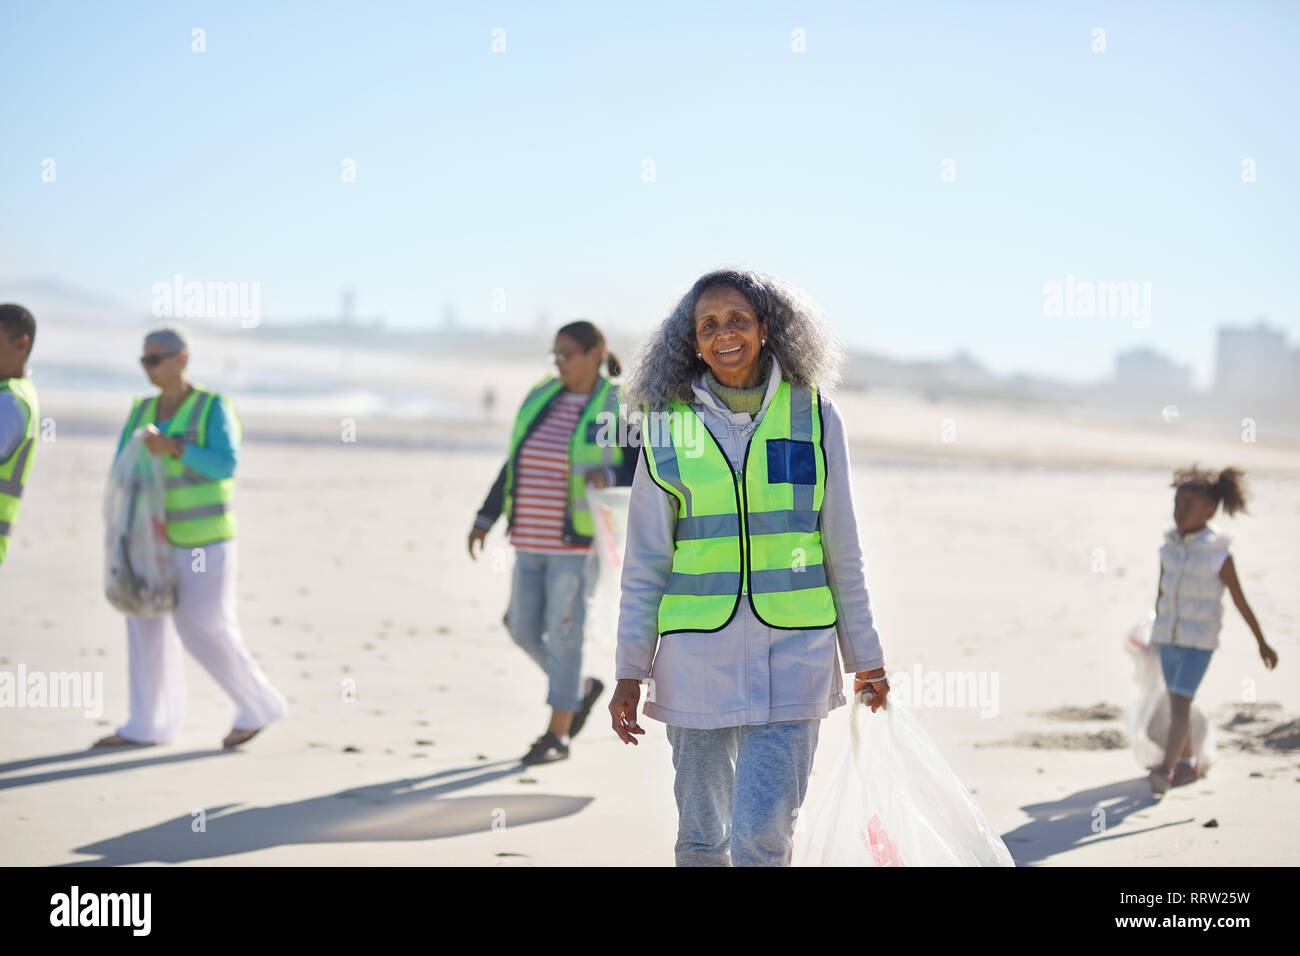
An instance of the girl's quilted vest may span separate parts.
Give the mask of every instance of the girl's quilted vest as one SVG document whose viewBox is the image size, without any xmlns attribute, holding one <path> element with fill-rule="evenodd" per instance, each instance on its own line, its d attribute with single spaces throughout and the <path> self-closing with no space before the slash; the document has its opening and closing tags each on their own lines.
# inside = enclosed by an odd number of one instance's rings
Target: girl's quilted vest
<svg viewBox="0 0 1300 956">
<path fill-rule="evenodd" d="M 1214 566 L 1213 556 L 1216 551 L 1227 551 L 1230 539 L 1208 524 L 1204 529 L 1186 539 L 1176 530 L 1169 531 L 1160 552 L 1161 568 L 1160 595 L 1151 638 L 1152 642 L 1210 650 L 1216 649 L 1223 615 L 1222 598 L 1224 586 Z"/>
</svg>

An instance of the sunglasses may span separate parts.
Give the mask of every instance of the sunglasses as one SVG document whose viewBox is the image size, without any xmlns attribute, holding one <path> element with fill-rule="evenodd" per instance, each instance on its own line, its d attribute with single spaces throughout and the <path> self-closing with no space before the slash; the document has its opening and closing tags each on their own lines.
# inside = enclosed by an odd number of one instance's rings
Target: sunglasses
<svg viewBox="0 0 1300 956">
<path fill-rule="evenodd" d="M 575 355 L 580 354 L 586 354 L 591 349 L 573 349 L 565 351 L 552 351 L 550 354 L 553 360 L 557 364 L 565 363 Z"/>
<path fill-rule="evenodd" d="M 164 360 L 178 354 L 178 350 L 165 353 L 159 353 L 149 354 L 141 356 L 139 360 L 143 367 L 150 368 L 157 366 Z"/>
</svg>

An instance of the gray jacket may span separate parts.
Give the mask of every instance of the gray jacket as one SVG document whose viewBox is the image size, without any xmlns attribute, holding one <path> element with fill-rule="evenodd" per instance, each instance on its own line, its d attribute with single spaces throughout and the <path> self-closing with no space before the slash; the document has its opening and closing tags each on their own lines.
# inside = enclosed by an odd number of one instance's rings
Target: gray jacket
<svg viewBox="0 0 1300 956">
<path fill-rule="evenodd" d="M 748 601 L 741 601 L 732 620 L 719 632 L 658 634 L 656 616 L 671 570 L 678 501 L 655 483 L 647 471 L 644 454 L 639 455 L 630 495 L 616 654 L 616 679 L 652 679 L 643 709 L 647 717 L 682 727 L 711 728 L 823 717 L 846 702 L 840 657 L 846 674 L 884 666 L 883 651 L 873 623 L 852 495 L 847 440 L 837 408 L 822 396 L 822 423 L 827 467 L 820 525 L 827 581 L 836 602 L 836 625 L 807 631 L 771 628 L 756 619 Z M 774 355 L 767 390 L 757 417 L 730 411 L 709 389 L 702 374 L 693 384 L 696 399 L 690 404 L 727 454 L 734 470 L 740 467 L 746 444 L 774 396 L 782 374 Z"/>
</svg>

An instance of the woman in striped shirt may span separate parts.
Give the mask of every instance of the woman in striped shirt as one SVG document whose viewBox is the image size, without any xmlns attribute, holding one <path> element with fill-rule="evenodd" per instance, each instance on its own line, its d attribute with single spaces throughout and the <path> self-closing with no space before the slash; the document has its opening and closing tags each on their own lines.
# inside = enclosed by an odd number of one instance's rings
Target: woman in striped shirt
<svg viewBox="0 0 1300 956">
<path fill-rule="evenodd" d="M 603 334 L 588 320 L 562 326 L 555 339 L 553 356 L 559 375 L 545 378 L 530 391 L 517 416 L 508 457 L 475 520 L 468 542 L 471 559 L 504 508 L 507 512 L 509 541 L 516 549 L 510 604 L 503 620 L 511 636 L 546 673 L 549 683 L 547 702 L 552 709 L 547 731 L 533 743 L 521 762 L 534 765 L 568 757 L 570 740 L 582 726 L 604 685 L 594 677 L 581 680 L 583 629 L 600 567 L 592 543 L 592 521 L 583 488 L 631 484 L 637 459 L 626 429 L 618 426 L 619 389 L 599 373 L 604 361 L 611 377 L 621 374 L 620 361 L 606 349 Z"/>
</svg>

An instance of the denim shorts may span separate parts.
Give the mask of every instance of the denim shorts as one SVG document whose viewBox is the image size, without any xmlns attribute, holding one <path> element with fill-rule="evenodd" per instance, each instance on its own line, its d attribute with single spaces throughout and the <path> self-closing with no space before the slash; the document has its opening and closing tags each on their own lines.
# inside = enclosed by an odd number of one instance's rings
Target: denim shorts
<svg viewBox="0 0 1300 956">
<path fill-rule="evenodd" d="M 1213 651 L 1184 646 L 1158 643 L 1162 671 L 1168 691 L 1188 698 L 1192 698 L 1207 669 Z"/>
</svg>

